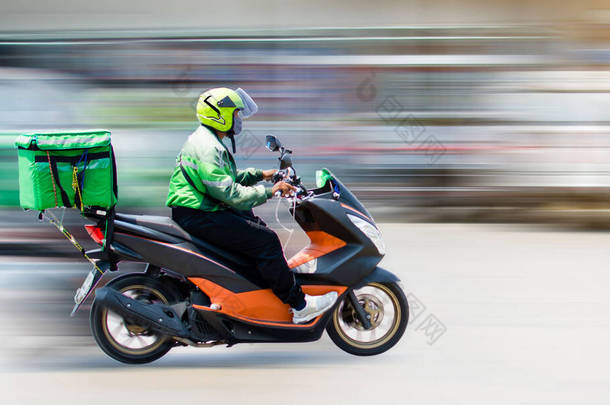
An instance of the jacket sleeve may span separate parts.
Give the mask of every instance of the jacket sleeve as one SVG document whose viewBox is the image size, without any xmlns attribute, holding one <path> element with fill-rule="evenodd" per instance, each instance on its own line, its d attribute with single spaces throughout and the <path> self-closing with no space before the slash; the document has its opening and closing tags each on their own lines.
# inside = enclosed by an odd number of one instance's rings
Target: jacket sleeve
<svg viewBox="0 0 610 405">
<path fill-rule="evenodd" d="M 216 161 L 205 161 L 200 163 L 198 173 L 201 180 L 206 189 L 207 194 L 217 200 L 221 201 L 238 210 L 248 210 L 262 204 L 273 195 L 270 190 L 261 185 L 252 187 L 243 185 L 233 179 L 228 169 L 219 166 Z"/>
<path fill-rule="evenodd" d="M 263 180 L 263 172 L 259 169 L 250 168 L 243 170 L 237 170 L 236 182 L 244 186 L 251 186 Z"/>
</svg>

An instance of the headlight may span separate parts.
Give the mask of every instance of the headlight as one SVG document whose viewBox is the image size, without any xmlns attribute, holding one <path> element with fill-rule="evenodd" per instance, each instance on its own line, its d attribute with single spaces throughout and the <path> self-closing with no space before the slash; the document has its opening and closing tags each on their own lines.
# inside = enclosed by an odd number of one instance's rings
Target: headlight
<svg viewBox="0 0 610 405">
<path fill-rule="evenodd" d="M 381 255 L 385 255 L 386 250 L 384 242 L 380 231 L 374 226 L 368 222 L 358 217 L 353 215 L 347 214 L 347 216 L 353 224 L 357 226 L 375 245 Z"/>
</svg>

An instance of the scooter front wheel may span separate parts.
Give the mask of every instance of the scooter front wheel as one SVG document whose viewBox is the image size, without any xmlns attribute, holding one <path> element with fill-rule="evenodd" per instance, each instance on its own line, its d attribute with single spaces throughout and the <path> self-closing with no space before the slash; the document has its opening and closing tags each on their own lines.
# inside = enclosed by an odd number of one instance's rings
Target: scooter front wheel
<svg viewBox="0 0 610 405">
<path fill-rule="evenodd" d="M 351 354 L 365 356 L 383 353 L 395 345 L 401 338 L 407 325 L 409 313 L 408 302 L 400 286 L 395 283 L 379 283 L 373 282 L 353 291 L 357 300 L 362 307 L 370 323 L 370 328 L 366 328 L 360 321 L 356 311 L 346 295 L 343 300 L 334 310 L 331 320 L 327 326 L 327 332 L 335 344 L 343 350 Z"/>
</svg>

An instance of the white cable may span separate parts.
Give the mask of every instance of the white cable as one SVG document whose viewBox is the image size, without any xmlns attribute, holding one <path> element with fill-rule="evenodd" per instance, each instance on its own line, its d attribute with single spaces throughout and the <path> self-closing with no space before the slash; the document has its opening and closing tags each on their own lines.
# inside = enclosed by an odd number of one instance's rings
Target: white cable
<svg viewBox="0 0 610 405">
<path fill-rule="evenodd" d="M 292 214 L 293 221 L 295 221 L 296 203 L 296 195 L 294 195 L 293 198 L 293 207 L 292 211 L 293 215 Z M 291 229 L 288 237 L 285 243 L 286 248 L 289 244 L 289 242 L 290 242 L 294 232 L 294 228 L 292 229 Z"/>
<path fill-rule="evenodd" d="M 294 229 L 290 229 L 284 226 L 279 219 L 279 209 L 282 199 L 280 196 L 276 205 L 275 214 L 275 218 L 277 222 L 281 227 L 283 230 L 289 232 L 288 238 L 284 244 L 283 249 L 284 252 L 290 241 L 294 232 Z M 294 202 L 295 206 L 296 208 L 296 196 Z M 293 209 L 293 213 L 294 215 L 294 211 Z"/>
<path fill-rule="evenodd" d="M 293 223 L 296 222 L 296 205 L 297 197 L 296 192 L 293 196 L 293 206 L 292 213 Z M 288 245 L 288 243 L 292 237 L 294 231 L 294 227 L 291 231 L 291 232 L 287 241 L 286 245 Z"/>
</svg>

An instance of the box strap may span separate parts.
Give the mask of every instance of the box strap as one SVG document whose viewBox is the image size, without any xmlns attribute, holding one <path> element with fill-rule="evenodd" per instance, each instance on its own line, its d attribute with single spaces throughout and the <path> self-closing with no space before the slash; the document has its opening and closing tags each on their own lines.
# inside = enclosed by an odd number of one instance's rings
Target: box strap
<svg viewBox="0 0 610 405">
<path fill-rule="evenodd" d="M 50 156 L 48 151 L 46 152 L 49 164 L 49 169 L 51 176 L 51 181 L 53 188 L 54 195 L 55 207 L 58 207 L 58 204 L 57 195 L 53 172 L 50 160 Z"/>
<path fill-rule="evenodd" d="M 72 163 L 74 167 L 82 161 L 83 155 L 77 156 L 53 156 L 49 154 L 49 151 L 45 151 L 47 156 L 35 156 L 35 162 L 39 163 L 42 162 L 47 162 L 49 163 L 52 176 L 53 189 L 59 189 L 63 206 L 67 207 L 71 207 L 69 198 L 62 186 L 60 182 L 57 166 L 57 162 L 68 163 Z M 110 152 L 99 152 L 95 153 L 87 154 L 87 160 L 84 165 L 86 165 L 92 160 L 107 158 L 110 158 L 111 154 Z M 76 192 L 75 197 L 78 201 L 74 201 L 76 205 L 82 205 L 81 199 L 79 197 Z M 78 182 L 82 184 L 82 177 L 84 174 L 84 169 L 79 175 Z M 116 174 L 113 172 L 113 183 L 116 183 Z M 114 184 L 115 192 L 116 195 L 116 184 Z M 113 170 L 114 170 L 114 163 L 113 166 Z"/>
<path fill-rule="evenodd" d="M 51 159 L 55 160 L 56 162 L 60 162 L 77 163 L 82 159 L 82 154 L 77 156 L 51 156 Z M 110 152 L 99 152 L 95 153 L 89 153 L 87 158 L 89 161 L 98 159 L 109 158 L 110 156 Z M 48 160 L 43 156 L 35 156 L 35 162 L 45 162 Z"/>
<path fill-rule="evenodd" d="M 64 207 L 70 207 L 70 202 L 68 197 L 65 191 L 61 185 L 58 173 L 57 164 L 55 157 L 51 157 L 47 151 L 47 158 L 51 169 L 52 177 L 51 182 L 52 180 L 54 191 L 56 186 L 60 191 L 62 202 Z"/>
</svg>

